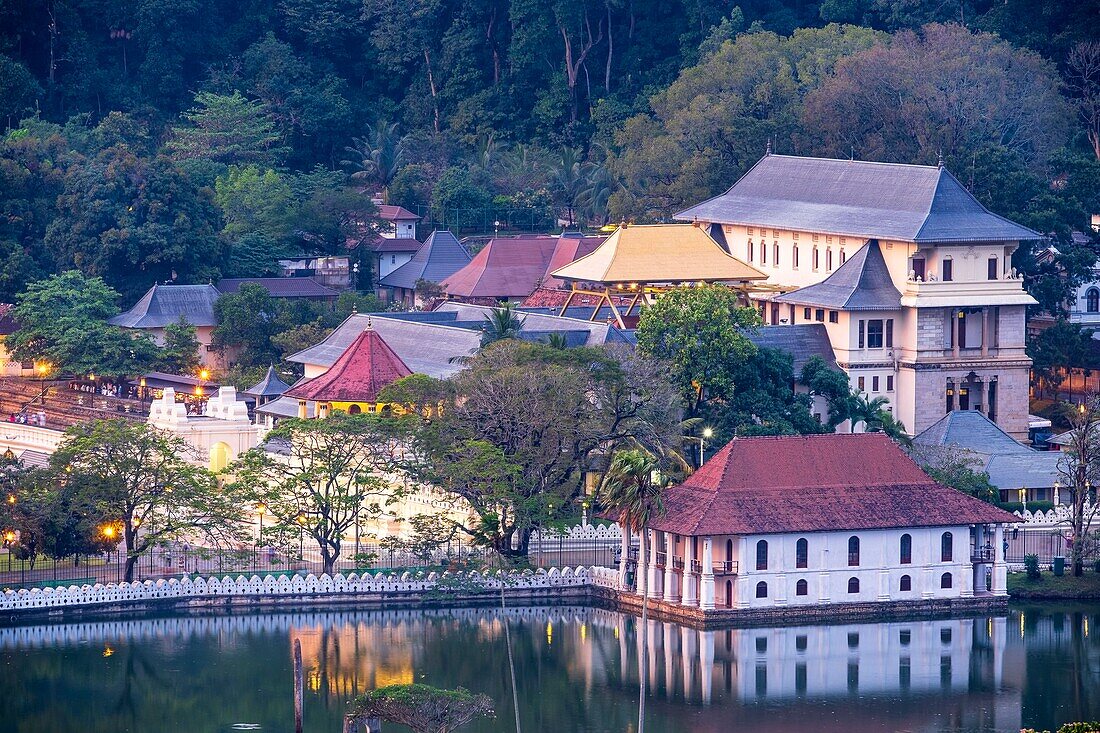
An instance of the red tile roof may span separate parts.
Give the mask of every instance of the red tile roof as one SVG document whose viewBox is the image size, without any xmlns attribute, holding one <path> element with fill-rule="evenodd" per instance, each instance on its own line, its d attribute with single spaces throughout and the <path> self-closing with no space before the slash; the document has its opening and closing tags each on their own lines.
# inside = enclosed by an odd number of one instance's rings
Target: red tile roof
<svg viewBox="0 0 1100 733">
<path fill-rule="evenodd" d="M 379 218 L 390 221 L 419 221 L 421 217 L 400 206 L 382 204 L 378 206 Z"/>
<path fill-rule="evenodd" d="M 735 535 L 961 525 L 975 523 L 1012 523 L 1018 518 L 991 505 L 935 482 L 883 433 L 738 438 L 730 442 L 681 485 L 668 489 L 664 495 L 664 514 L 650 523 L 651 528 L 683 535 Z"/>
<path fill-rule="evenodd" d="M 374 329 L 369 328 L 357 336 L 336 361 L 324 374 L 297 384 L 286 392 L 284 396 L 320 402 L 374 402 L 382 388 L 405 376 L 413 374 L 409 368 Z"/>
<path fill-rule="evenodd" d="M 550 276 L 551 272 L 581 256 L 591 253 L 603 239 L 599 237 L 581 237 L 541 235 L 523 235 L 512 237 L 497 237 L 490 240 L 466 266 L 442 282 L 449 296 L 464 298 L 525 298 L 540 286 L 551 288 L 560 287 L 563 282 Z"/>
</svg>

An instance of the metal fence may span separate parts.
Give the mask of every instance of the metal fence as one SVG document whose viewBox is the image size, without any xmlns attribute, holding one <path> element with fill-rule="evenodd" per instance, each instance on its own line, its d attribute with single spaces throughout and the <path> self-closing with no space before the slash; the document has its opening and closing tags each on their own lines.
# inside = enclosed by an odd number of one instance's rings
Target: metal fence
<svg viewBox="0 0 1100 733">
<path fill-rule="evenodd" d="M 1056 556 L 1068 556 L 1070 552 L 1070 547 L 1063 530 L 1047 528 L 1015 531 L 1011 530 L 1006 532 L 1005 539 L 1008 545 L 1005 555 L 1007 563 L 1023 563 L 1026 556 L 1030 554 L 1037 555 L 1041 564 L 1051 564 Z"/>
<path fill-rule="evenodd" d="M 321 574 L 325 568 L 317 550 L 307 547 L 295 548 L 289 553 L 265 546 L 237 549 L 204 548 L 179 544 L 168 547 L 158 547 L 138 557 L 133 568 L 132 579 L 136 581 L 217 575 L 260 574 Z M 422 554 L 390 549 L 374 544 L 350 545 L 334 566 L 334 572 L 431 571 L 501 568 L 508 564 L 493 549 L 452 542 Z M 123 582 L 126 578 L 126 553 L 120 549 L 108 553 L 57 560 L 40 556 L 33 564 L 9 554 L 0 554 L 0 589 L 11 589 Z M 543 542 L 529 552 L 528 561 L 532 567 L 558 567 L 588 565 L 614 565 L 616 550 L 605 541 L 594 540 Z"/>
</svg>

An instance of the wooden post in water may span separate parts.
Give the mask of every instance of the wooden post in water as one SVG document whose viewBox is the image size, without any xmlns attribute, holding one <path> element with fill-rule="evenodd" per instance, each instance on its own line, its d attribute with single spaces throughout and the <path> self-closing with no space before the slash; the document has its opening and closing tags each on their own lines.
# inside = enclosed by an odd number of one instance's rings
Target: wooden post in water
<svg viewBox="0 0 1100 733">
<path fill-rule="evenodd" d="M 295 733 L 303 733 L 303 671 L 301 645 L 299 638 L 295 638 L 293 644 L 294 701 L 295 725 Z"/>
</svg>

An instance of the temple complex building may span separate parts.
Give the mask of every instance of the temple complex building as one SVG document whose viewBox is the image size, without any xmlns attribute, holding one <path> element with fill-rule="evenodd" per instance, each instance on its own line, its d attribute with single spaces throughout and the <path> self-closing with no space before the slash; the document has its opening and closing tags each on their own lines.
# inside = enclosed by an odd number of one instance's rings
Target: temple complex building
<svg viewBox="0 0 1100 733">
<path fill-rule="evenodd" d="M 888 397 L 894 413 L 912 435 L 922 431 L 950 410 L 978 410 L 1019 439 L 1028 434 L 1028 358 L 1024 352 L 1025 310 L 1036 301 L 1026 293 L 1010 259 L 1021 241 L 1041 238 L 1038 233 L 991 213 L 944 167 L 808 158 L 768 154 L 723 194 L 681 212 L 676 218 L 703 226 L 731 253 L 768 274 L 773 290 L 754 293 L 752 298 L 767 324 L 824 323 L 841 367 L 849 374 L 853 387 L 868 395 Z"/>
</svg>

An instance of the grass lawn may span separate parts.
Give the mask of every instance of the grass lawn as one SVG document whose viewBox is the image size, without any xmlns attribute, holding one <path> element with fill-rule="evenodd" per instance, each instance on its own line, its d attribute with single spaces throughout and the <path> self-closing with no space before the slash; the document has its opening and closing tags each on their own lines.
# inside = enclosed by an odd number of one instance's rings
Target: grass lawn
<svg viewBox="0 0 1100 733">
<path fill-rule="evenodd" d="M 1100 574 L 1087 567 L 1082 577 L 1073 577 L 1067 567 L 1067 573 L 1060 578 L 1049 571 L 1044 571 L 1039 579 L 1034 581 L 1028 579 L 1026 573 L 1021 572 L 1008 574 L 1007 585 L 1009 594 L 1012 598 L 1022 600 L 1041 600 L 1050 599 L 1073 600 L 1087 600 L 1100 599 Z"/>
<path fill-rule="evenodd" d="M 0 573 L 9 572 L 9 566 L 11 572 L 39 570 L 53 570 L 53 560 L 44 556 L 40 556 L 35 560 L 33 568 L 29 560 L 22 560 L 6 555 L 0 555 Z M 58 569 L 72 569 L 80 567 L 104 566 L 105 562 L 104 558 L 96 556 L 82 557 L 79 567 L 74 565 L 71 557 L 58 562 Z"/>
</svg>

